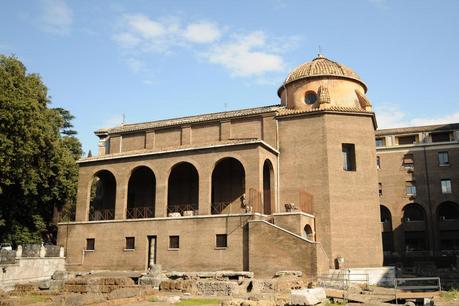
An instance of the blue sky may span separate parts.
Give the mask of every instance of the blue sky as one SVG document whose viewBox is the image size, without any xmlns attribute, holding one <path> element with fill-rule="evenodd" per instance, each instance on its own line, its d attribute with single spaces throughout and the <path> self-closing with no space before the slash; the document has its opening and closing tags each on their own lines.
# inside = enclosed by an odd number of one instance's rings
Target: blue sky
<svg viewBox="0 0 459 306">
<path fill-rule="evenodd" d="M 459 122 L 459 1 L 401 1 L 379 0 L 331 1 L 280 0 L 240 1 L 170 1 L 137 0 L 125 1 L 53 0 L 33 1 L 3 1 L 0 12 L 0 54 L 17 54 L 31 72 L 39 73 L 48 87 L 53 107 L 64 107 L 76 116 L 74 123 L 85 150 L 96 152 L 97 139 L 92 132 L 98 128 L 121 124 L 123 112 L 127 123 L 148 121 L 195 114 L 275 104 L 279 103 L 276 91 L 290 70 L 296 66 L 315 57 L 320 46 L 324 55 L 350 67 L 361 76 L 368 86 L 368 96 L 373 103 L 380 127 L 390 127 L 451 122 Z"/>
</svg>

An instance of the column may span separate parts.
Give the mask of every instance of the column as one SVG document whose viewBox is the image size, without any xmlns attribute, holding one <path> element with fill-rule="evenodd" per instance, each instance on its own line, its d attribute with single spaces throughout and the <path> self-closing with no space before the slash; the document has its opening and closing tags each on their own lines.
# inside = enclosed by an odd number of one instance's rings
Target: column
<svg viewBox="0 0 459 306">
<path fill-rule="evenodd" d="M 116 187 L 115 213 L 115 220 L 121 220 L 126 219 L 127 201 L 128 186 L 129 174 L 122 172 L 124 173 L 120 173 L 115 176 L 117 184 Z"/>
<path fill-rule="evenodd" d="M 167 202 L 168 182 L 168 178 L 165 174 L 165 171 L 160 171 L 158 170 L 156 174 L 155 172 L 156 178 L 156 187 L 155 210 L 155 218 L 163 217 L 167 217 Z"/>
<path fill-rule="evenodd" d="M 211 177 L 212 175 L 212 171 L 204 171 L 206 172 L 201 171 L 200 173 L 199 171 L 199 201 L 198 199 L 199 205 L 199 215 L 210 215 L 212 214 L 211 209 L 211 191 L 212 185 L 211 187 L 212 181 Z"/>
</svg>

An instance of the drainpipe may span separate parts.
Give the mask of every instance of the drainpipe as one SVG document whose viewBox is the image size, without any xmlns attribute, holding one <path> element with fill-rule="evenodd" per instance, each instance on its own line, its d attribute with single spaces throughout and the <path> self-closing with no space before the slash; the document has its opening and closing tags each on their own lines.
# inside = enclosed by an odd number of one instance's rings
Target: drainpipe
<svg viewBox="0 0 459 306">
<path fill-rule="evenodd" d="M 278 154 L 277 159 L 276 182 L 277 180 L 276 196 L 277 208 L 277 212 L 280 212 L 281 205 L 280 200 L 280 160 L 279 135 L 279 128 L 278 121 L 276 118 L 276 139 Z"/>
<path fill-rule="evenodd" d="M 424 164 L 425 170 L 426 184 L 428 200 L 428 204 L 430 216 L 429 220 L 430 226 L 428 227 L 429 239 L 429 244 L 431 247 L 432 256 L 436 253 L 436 248 L 437 248 L 435 239 L 434 226 L 434 217 L 433 215 L 432 204 L 430 186 L 430 180 L 428 167 L 427 160 L 426 150 L 426 146 L 424 144 L 423 149 Z M 427 228 L 427 223 L 426 226 Z"/>
</svg>

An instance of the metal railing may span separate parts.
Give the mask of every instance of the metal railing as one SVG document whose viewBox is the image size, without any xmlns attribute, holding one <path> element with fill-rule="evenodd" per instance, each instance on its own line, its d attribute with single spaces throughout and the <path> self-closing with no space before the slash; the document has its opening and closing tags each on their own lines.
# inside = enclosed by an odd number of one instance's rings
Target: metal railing
<svg viewBox="0 0 459 306">
<path fill-rule="evenodd" d="M 394 292 L 396 304 L 398 304 L 398 298 L 401 296 L 397 294 L 397 290 L 408 291 L 424 292 L 429 291 L 441 291 L 441 282 L 439 277 L 419 277 L 415 278 L 394 278 Z"/>
<path fill-rule="evenodd" d="M 318 285 L 322 287 L 338 289 L 343 290 L 349 290 L 351 283 L 355 283 L 362 284 L 367 288 L 369 284 L 369 275 L 366 273 L 348 273 L 346 270 L 341 273 L 331 274 L 323 274 L 318 276 L 317 281 Z"/>
<path fill-rule="evenodd" d="M 153 207 L 135 207 L 133 208 L 127 208 L 127 219 L 131 219 L 148 218 L 153 218 L 154 216 L 154 211 Z"/>
<path fill-rule="evenodd" d="M 89 220 L 91 221 L 106 220 L 110 220 L 114 219 L 114 209 L 105 209 L 101 210 L 95 210 L 90 212 L 89 216 Z"/>
<path fill-rule="evenodd" d="M 213 202 L 211 206 L 211 214 L 220 214 L 224 211 L 226 207 L 227 207 L 232 203 L 226 202 Z"/>
<path fill-rule="evenodd" d="M 168 205 L 167 210 L 168 214 L 173 213 L 180 213 L 182 216 L 188 214 L 185 212 L 193 212 L 193 215 L 198 215 L 198 205 L 197 203 L 195 204 L 184 204 L 172 205 Z"/>
</svg>

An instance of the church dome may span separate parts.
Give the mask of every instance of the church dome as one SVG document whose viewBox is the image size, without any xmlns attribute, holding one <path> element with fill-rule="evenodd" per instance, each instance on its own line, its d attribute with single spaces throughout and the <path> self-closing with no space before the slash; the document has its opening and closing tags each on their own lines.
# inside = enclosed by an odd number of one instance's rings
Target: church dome
<svg viewBox="0 0 459 306">
<path fill-rule="evenodd" d="M 348 79 L 358 82 L 362 85 L 366 92 L 367 88 L 365 84 L 361 79 L 359 75 L 349 68 L 343 65 L 329 59 L 319 54 L 316 58 L 309 62 L 304 63 L 298 66 L 290 72 L 285 81 L 283 86 L 279 89 L 279 93 L 284 86 L 295 81 L 302 79 L 322 77 L 332 77 Z"/>
</svg>

